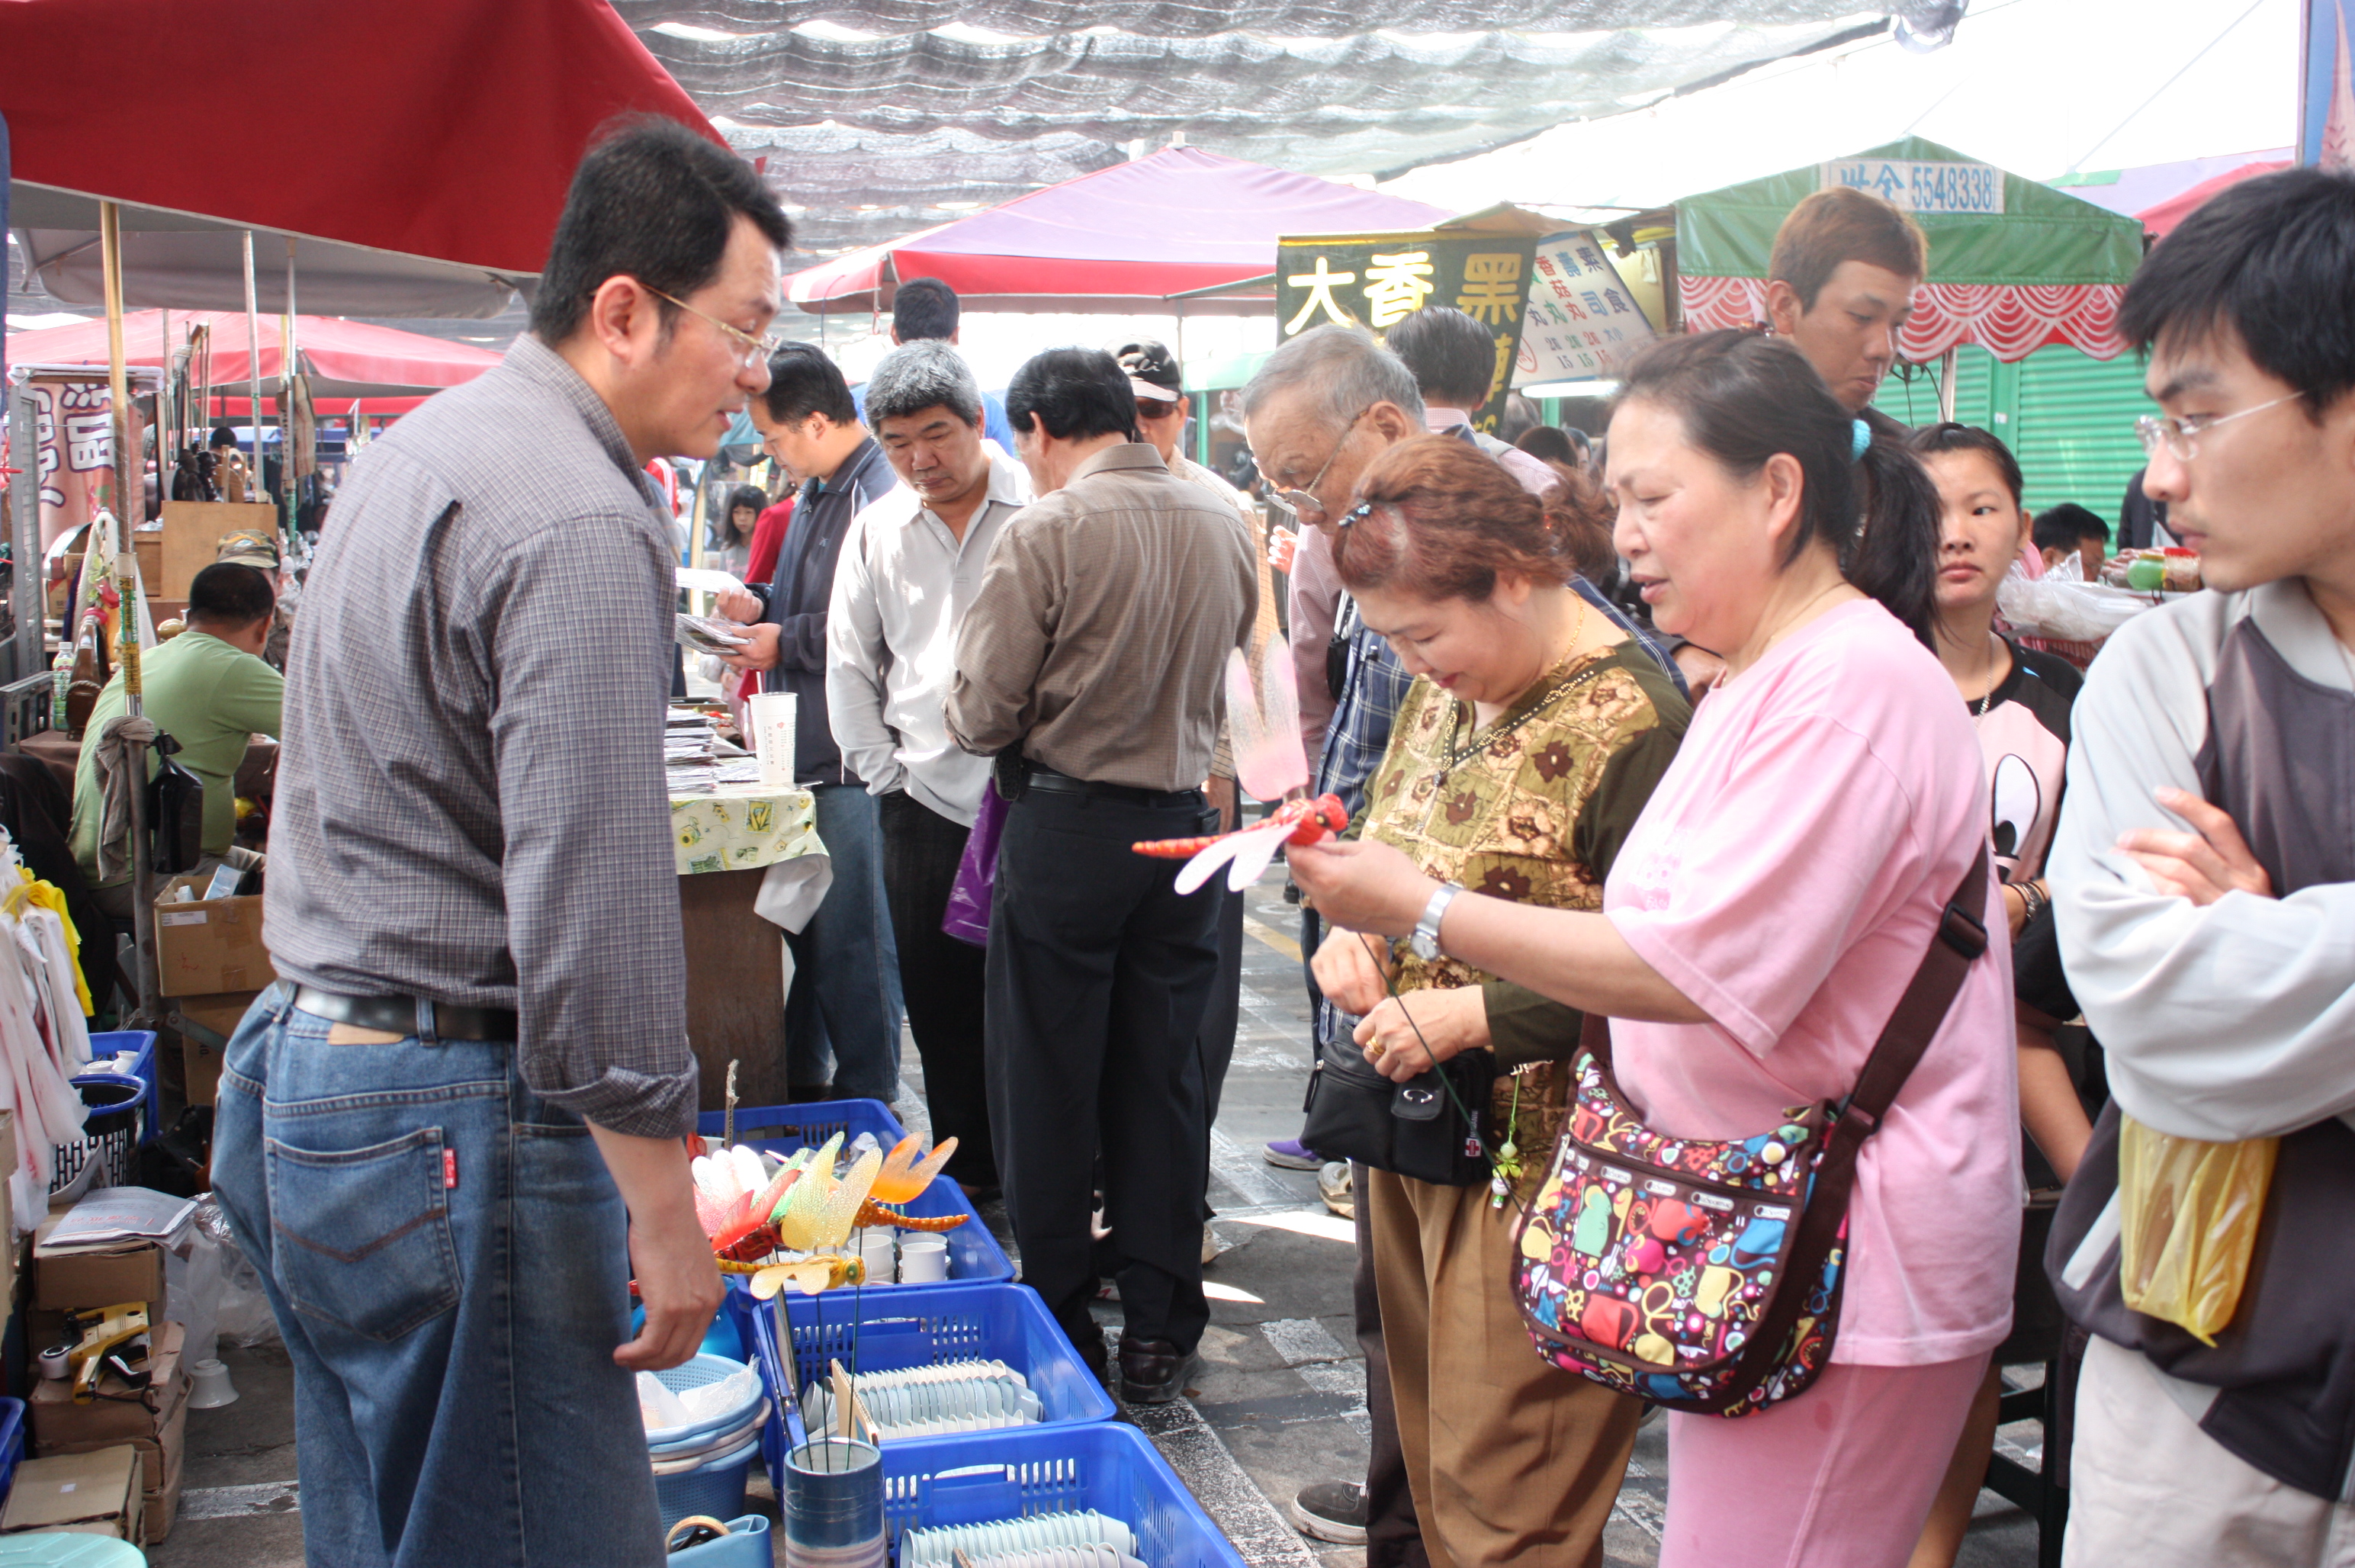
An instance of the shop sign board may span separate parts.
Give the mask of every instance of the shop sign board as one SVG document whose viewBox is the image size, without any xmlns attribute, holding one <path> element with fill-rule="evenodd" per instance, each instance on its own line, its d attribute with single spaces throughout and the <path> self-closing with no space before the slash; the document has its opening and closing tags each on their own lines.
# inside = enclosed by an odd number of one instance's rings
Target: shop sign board
<svg viewBox="0 0 2355 1568">
<path fill-rule="evenodd" d="M 1501 413 L 1522 336 L 1534 256 L 1533 240 L 1520 236 L 1421 232 L 1288 238 L 1278 240 L 1277 324 L 1284 339 L 1322 325 L 1364 325 L 1380 335 L 1427 305 L 1451 305 L 1484 324 L 1495 340 L 1497 370 L 1488 402 L 1472 417 L 1477 429 L 1493 432 Z"/>
<path fill-rule="evenodd" d="M 1859 157 L 1830 161 L 1821 165 L 1821 187 L 1845 187 L 1864 190 L 1904 210 L 1919 214 L 2003 215 L 2006 176 L 1998 166 L 1981 163 Z"/>
<path fill-rule="evenodd" d="M 1520 386 L 1573 380 L 1613 379 L 1631 356 L 1651 340 L 1655 330 L 1636 295 L 1593 229 L 1577 229 L 1550 236 L 1537 242 L 1524 329 L 1513 382 Z"/>
</svg>

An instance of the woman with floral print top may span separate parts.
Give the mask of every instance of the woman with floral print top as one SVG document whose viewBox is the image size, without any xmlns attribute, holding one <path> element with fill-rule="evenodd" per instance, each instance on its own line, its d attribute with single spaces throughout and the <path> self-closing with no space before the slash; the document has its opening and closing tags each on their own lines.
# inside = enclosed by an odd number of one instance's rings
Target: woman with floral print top
<svg viewBox="0 0 2355 1568">
<path fill-rule="evenodd" d="M 1369 468 L 1335 548 L 1336 567 L 1369 625 L 1383 634 L 1413 677 L 1355 831 L 1402 850 L 1426 875 L 1500 899 L 1556 908 L 1597 910 L 1611 859 L 1673 757 L 1689 710 L 1659 667 L 1568 587 L 1575 531 L 1604 527 L 1590 494 L 1530 497 L 1509 474 L 1467 443 L 1435 436 L 1396 445 Z M 1371 1170 L 1365 1193 L 1399 1428 L 1426 1548 L 1434 1568 L 1515 1563 L 1593 1563 L 1634 1438 L 1636 1403 L 1531 1355 L 1509 1285 L 1514 1211 L 1485 1186 L 1455 1188 Z M 1456 961 L 1339 931 L 1327 937 L 1314 963 L 1327 997 L 1363 1019 L 1355 1039 L 1385 1074 L 1402 1081 L 1468 1049 L 1493 1051 L 1499 1074 L 1486 1131 L 1491 1157 L 1524 1200 L 1561 1122 L 1579 1013 Z"/>
</svg>

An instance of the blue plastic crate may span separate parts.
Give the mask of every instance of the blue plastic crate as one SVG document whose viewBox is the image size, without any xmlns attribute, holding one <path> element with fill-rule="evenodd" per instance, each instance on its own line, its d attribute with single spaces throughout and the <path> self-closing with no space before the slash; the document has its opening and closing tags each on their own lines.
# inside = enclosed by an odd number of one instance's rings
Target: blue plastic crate
<svg viewBox="0 0 2355 1568">
<path fill-rule="evenodd" d="M 872 1133 L 887 1152 L 908 1135 L 905 1128 L 881 1102 L 870 1099 L 846 1099 L 768 1107 L 739 1107 L 735 1116 L 736 1141 L 786 1155 L 805 1147 L 818 1147 L 839 1132 L 847 1144 L 863 1133 Z M 727 1126 L 725 1112 L 704 1112 L 698 1116 L 698 1132 L 708 1139 L 719 1140 Z"/>
<path fill-rule="evenodd" d="M 795 1384 L 826 1375 L 835 1359 L 856 1373 L 889 1371 L 969 1358 L 999 1360 L 1024 1376 L 1043 1404 L 1041 1424 L 1080 1424 L 1111 1420 L 1117 1412 L 1101 1382 L 1082 1362 L 1034 1290 L 1006 1283 L 936 1286 L 917 1292 L 835 1292 L 787 1301 Z M 798 1445 L 806 1436 L 780 1354 L 773 1302 L 763 1307 L 759 1338 L 764 1371 L 785 1409 L 787 1441 Z M 1028 1428 L 1002 1428 L 964 1435 L 985 1440 Z"/>
<path fill-rule="evenodd" d="M 160 1106 L 159 1078 L 156 1059 L 156 1032 L 144 1030 L 99 1031 L 89 1036 L 93 1061 L 108 1059 L 125 1051 L 136 1051 L 137 1057 L 130 1075 L 139 1077 L 145 1085 L 141 1143 L 150 1142 L 159 1134 Z"/>
<path fill-rule="evenodd" d="M 818 1147 L 839 1132 L 847 1141 L 871 1132 L 887 1151 L 908 1135 L 880 1101 L 853 1099 L 776 1107 L 741 1108 L 736 1114 L 737 1142 L 783 1157 L 807 1147 Z M 901 1208 L 911 1216 L 927 1219 L 963 1213 L 967 1222 L 945 1233 L 948 1249 L 949 1280 L 940 1283 L 871 1287 L 894 1291 L 932 1290 L 949 1285 L 1012 1280 L 1014 1266 L 955 1181 L 944 1175 L 935 1177 L 923 1193 Z M 724 1113 L 702 1113 L 698 1130 L 708 1138 L 718 1139 L 723 1132 Z"/>
<path fill-rule="evenodd" d="M 4 1506 L 12 1486 L 15 1473 L 24 1456 L 27 1443 L 25 1418 L 27 1407 L 25 1402 L 19 1399 L 0 1397 L 0 1506 Z"/>
<path fill-rule="evenodd" d="M 1124 1520 L 1137 1534 L 1140 1558 L 1156 1568 L 1245 1568 L 1244 1562 L 1152 1445 L 1137 1429 L 1116 1422 L 1080 1425 L 1039 1426 L 956 1437 L 887 1444 L 882 1450 L 886 1525 L 895 1542 L 906 1528 L 986 1522 L 1042 1512 L 1091 1509 Z"/>
</svg>

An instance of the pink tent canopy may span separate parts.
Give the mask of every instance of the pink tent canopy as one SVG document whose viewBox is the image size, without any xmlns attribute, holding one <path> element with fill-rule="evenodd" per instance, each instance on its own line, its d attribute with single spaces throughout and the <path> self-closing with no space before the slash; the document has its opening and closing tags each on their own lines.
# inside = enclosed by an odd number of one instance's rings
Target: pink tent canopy
<svg viewBox="0 0 2355 1568">
<path fill-rule="evenodd" d="M 2286 161 L 2261 161 L 2249 163 L 2203 181 L 2169 198 L 2145 208 L 2135 214 L 2153 239 L 2163 239 L 2196 208 L 2226 187 L 2245 179 L 2282 170 L 2292 165 Z"/>
<path fill-rule="evenodd" d="M 790 296 L 806 311 L 887 308 L 899 282 L 932 276 L 949 283 L 974 309 L 1126 312 L 1157 308 L 1170 295 L 1265 276 L 1275 265 L 1278 236 L 1422 229 L 1453 215 L 1425 204 L 1180 146 L 1075 178 L 958 220 L 827 261 L 790 278 Z"/>
<path fill-rule="evenodd" d="M 355 399 L 410 396 L 462 384 L 499 362 L 500 355 L 482 347 L 333 317 L 300 316 L 295 330 L 297 360 L 311 378 L 313 396 L 321 408 Z M 163 339 L 164 311 L 132 312 L 123 318 L 127 365 L 161 367 L 186 344 L 190 327 L 209 321 L 213 327 L 209 376 L 216 389 L 242 391 L 250 380 L 244 314 L 171 312 L 169 344 Z M 109 361 L 106 323 L 92 321 L 8 336 L 6 357 L 14 365 L 104 365 Z M 262 315 L 259 321 L 261 380 L 273 382 L 284 373 L 278 315 Z"/>
</svg>

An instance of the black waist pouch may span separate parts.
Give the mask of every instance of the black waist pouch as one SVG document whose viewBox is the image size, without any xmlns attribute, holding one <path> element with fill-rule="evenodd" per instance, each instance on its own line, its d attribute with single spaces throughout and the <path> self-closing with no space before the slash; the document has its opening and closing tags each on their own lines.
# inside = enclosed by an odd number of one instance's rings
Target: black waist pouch
<svg viewBox="0 0 2355 1568">
<path fill-rule="evenodd" d="M 1349 1159 L 1387 1172 L 1438 1185 L 1463 1187 L 1487 1184 L 1492 1174 L 1482 1143 L 1482 1120 L 1488 1115 L 1496 1072 L 1493 1055 L 1486 1051 L 1467 1051 L 1405 1083 L 1394 1083 L 1375 1070 L 1349 1037 L 1359 1019 L 1320 1005 L 1317 1059 L 1304 1104 L 1303 1144 L 1328 1159 Z"/>
</svg>

